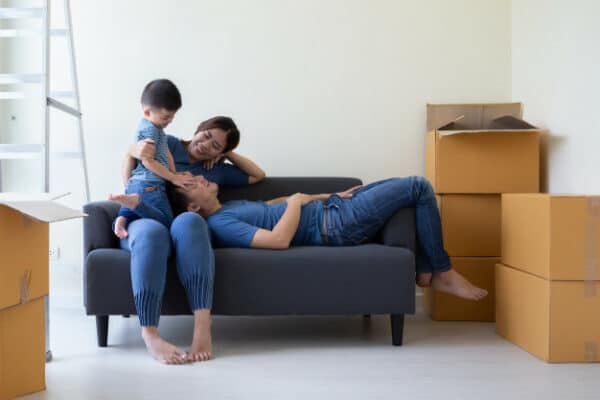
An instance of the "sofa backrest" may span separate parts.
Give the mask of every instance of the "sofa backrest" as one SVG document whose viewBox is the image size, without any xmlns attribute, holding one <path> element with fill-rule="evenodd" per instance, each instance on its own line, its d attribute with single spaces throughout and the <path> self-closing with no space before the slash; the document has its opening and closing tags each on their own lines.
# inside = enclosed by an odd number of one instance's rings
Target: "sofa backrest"
<svg viewBox="0 0 600 400">
<path fill-rule="evenodd" d="M 232 200 L 267 200 L 300 192 L 309 194 L 332 193 L 342 191 L 361 184 L 361 180 L 356 178 L 340 177 L 269 177 L 256 184 L 240 187 L 221 187 L 219 194 L 220 201 L 224 202 Z"/>
</svg>

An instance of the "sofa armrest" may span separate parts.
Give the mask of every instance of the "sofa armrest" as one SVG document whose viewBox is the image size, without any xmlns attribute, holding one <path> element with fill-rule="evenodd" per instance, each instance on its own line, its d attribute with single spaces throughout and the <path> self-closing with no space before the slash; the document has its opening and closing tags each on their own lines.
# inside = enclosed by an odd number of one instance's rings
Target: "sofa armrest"
<svg viewBox="0 0 600 400">
<path fill-rule="evenodd" d="M 112 224 L 117 215 L 120 206 L 116 203 L 111 201 L 100 201 L 89 203 L 83 206 L 83 211 L 89 216 L 83 219 L 83 232 L 84 260 L 90 251 L 100 248 L 119 248 L 119 241 L 112 231 Z"/>
<path fill-rule="evenodd" d="M 416 255 L 416 237 L 415 214 L 415 208 L 406 208 L 399 211 L 391 218 L 387 222 L 381 232 L 381 243 L 385 245 L 408 248 Z"/>
</svg>

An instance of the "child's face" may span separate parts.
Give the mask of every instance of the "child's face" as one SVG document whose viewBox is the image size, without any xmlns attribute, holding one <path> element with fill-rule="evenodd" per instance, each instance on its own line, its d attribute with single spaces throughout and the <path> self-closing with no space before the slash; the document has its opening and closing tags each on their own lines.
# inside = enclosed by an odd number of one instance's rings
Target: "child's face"
<svg viewBox="0 0 600 400">
<path fill-rule="evenodd" d="M 145 118 L 152 122 L 156 126 L 162 129 L 166 128 L 172 121 L 177 111 L 171 111 L 164 109 L 158 109 L 150 107 L 144 107 L 143 111 Z"/>
</svg>

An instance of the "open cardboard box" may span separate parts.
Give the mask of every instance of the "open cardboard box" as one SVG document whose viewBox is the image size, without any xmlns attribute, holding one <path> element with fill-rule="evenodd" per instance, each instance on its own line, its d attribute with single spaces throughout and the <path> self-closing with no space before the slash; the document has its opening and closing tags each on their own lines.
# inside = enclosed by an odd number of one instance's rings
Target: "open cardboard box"
<svg viewBox="0 0 600 400">
<path fill-rule="evenodd" d="M 502 103 L 500 104 L 427 104 L 426 175 L 434 187 L 436 193 L 530 193 L 539 191 L 539 157 L 540 129 L 522 120 L 522 103 Z"/>
<path fill-rule="evenodd" d="M 86 216 L 83 213 L 55 202 L 60 196 L 50 194 L 30 195 L 7 193 L 0 193 L 0 399 L 10 399 L 45 389 L 45 320 L 44 297 L 48 294 L 49 284 L 49 223 Z"/>
<path fill-rule="evenodd" d="M 448 194 L 436 196 L 441 217 L 444 246 L 449 256 L 454 257 L 500 257 L 501 253 L 501 196 L 496 194 Z"/>
</svg>

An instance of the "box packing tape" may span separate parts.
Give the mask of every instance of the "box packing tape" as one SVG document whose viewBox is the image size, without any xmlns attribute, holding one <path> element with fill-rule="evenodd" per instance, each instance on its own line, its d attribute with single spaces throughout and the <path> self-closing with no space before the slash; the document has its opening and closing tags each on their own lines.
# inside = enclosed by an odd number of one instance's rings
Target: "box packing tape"
<svg viewBox="0 0 600 400">
<path fill-rule="evenodd" d="M 597 296 L 598 267 L 597 246 L 599 240 L 600 220 L 600 196 L 588 197 L 586 229 L 586 234 L 584 270 L 584 297 Z M 586 362 L 590 362 L 599 361 L 598 354 L 598 344 L 596 340 L 584 341 L 584 358 Z"/>
<path fill-rule="evenodd" d="M 598 236 L 600 227 L 600 196 L 588 197 L 586 229 L 586 234 L 584 270 L 584 284 L 585 296 L 596 296 L 596 282 L 598 279 L 598 268 L 597 245 L 599 238 Z"/>
<path fill-rule="evenodd" d="M 29 296 L 29 291 L 31 280 L 31 270 L 26 270 L 23 274 L 20 279 L 20 303 L 23 304 L 27 303 L 29 300 L 30 294 Z"/>
</svg>

